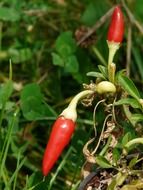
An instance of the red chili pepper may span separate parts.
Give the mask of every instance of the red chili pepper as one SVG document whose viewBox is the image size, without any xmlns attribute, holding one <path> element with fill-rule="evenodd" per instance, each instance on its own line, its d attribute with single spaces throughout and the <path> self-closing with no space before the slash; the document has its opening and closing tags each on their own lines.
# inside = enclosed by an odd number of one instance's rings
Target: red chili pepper
<svg viewBox="0 0 143 190">
<path fill-rule="evenodd" d="M 43 159 L 43 163 L 42 170 L 44 176 L 46 176 L 50 171 L 61 154 L 63 150 L 69 142 L 73 133 L 75 126 L 75 122 L 71 119 L 65 118 L 64 116 L 60 116 L 55 122 L 53 125 L 52 131 L 47 145 L 46 148 Z"/>
<path fill-rule="evenodd" d="M 44 176 L 48 175 L 48 174 L 54 165 L 61 154 L 63 150 L 69 142 L 74 131 L 75 127 L 75 122 L 77 118 L 77 113 L 76 109 L 78 101 L 82 98 L 90 94 L 92 94 L 95 92 L 91 90 L 84 90 L 76 95 L 72 100 L 66 109 L 64 109 L 53 125 L 52 131 L 44 154 L 42 166 L 42 171 Z"/>
<path fill-rule="evenodd" d="M 124 27 L 124 21 L 123 14 L 119 6 L 116 6 L 112 15 L 112 17 L 108 32 L 107 38 L 108 42 L 112 42 L 121 43 L 123 39 Z"/>
</svg>

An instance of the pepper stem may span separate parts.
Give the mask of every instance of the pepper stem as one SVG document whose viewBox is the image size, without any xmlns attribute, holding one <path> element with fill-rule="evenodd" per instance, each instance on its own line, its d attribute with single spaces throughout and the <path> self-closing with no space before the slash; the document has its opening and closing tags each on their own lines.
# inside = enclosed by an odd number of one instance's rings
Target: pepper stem
<svg viewBox="0 0 143 190">
<path fill-rule="evenodd" d="M 143 138 L 141 137 L 133 139 L 128 142 L 127 143 L 124 147 L 123 152 L 124 155 L 127 155 L 128 151 L 132 145 L 139 144 L 143 144 Z"/>
<path fill-rule="evenodd" d="M 79 101 L 81 99 L 87 96 L 88 95 L 92 94 L 95 92 L 92 90 L 85 90 L 81 92 L 76 95 L 72 100 L 66 109 L 64 109 L 62 113 L 59 115 L 62 115 L 67 118 L 69 119 L 73 119 L 71 120 L 76 121 L 77 117 L 77 115 L 76 108 Z"/>
<path fill-rule="evenodd" d="M 120 43 L 112 42 L 107 41 L 108 46 L 109 50 L 108 65 L 108 77 L 110 82 L 114 83 L 115 73 L 116 68 L 114 62 L 113 64 L 113 59 L 117 50 L 119 49 L 120 45 Z"/>
</svg>

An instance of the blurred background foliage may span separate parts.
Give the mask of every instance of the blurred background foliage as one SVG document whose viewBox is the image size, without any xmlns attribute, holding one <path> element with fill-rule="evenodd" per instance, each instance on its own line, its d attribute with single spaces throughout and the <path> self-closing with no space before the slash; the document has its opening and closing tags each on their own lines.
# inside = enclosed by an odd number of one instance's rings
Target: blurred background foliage
<svg viewBox="0 0 143 190">
<path fill-rule="evenodd" d="M 55 167 L 45 181 L 42 181 L 41 166 L 42 157 L 51 128 L 50 128 L 56 117 L 68 103 L 74 95 L 83 89 L 82 84 L 90 82 L 93 78 L 86 76 L 87 72 L 98 70 L 98 65 L 106 64 L 107 61 L 108 51 L 106 40 L 107 29 L 109 24 L 109 19 L 93 33 L 89 43 L 82 46 L 77 45 L 78 35 L 81 30 L 81 36 L 85 35 L 88 29 L 91 29 L 109 9 L 121 1 L 110 0 L 96 1 L 84 0 L 80 1 L 76 0 L 48 0 L 0 0 L 0 71 L 1 93 L 0 97 L 5 97 L 5 92 L 8 93 L 7 99 L 10 97 L 5 106 L 5 100 L 1 99 L 0 105 L 5 107 L 2 123 L 3 138 L 1 140 L 2 143 L 6 133 L 7 127 L 12 118 L 12 114 L 16 107 L 20 102 L 20 109 L 13 130 L 13 134 L 8 155 L 6 162 L 7 169 L 6 173 L 7 177 L 12 175 L 16 168 L 18 153 L 21 155 L 19 159 L 22 164 L 18 177 L 16 189 L 40 189 L 44 190 L 52 183 L 51 189 L 58 190 L 56 189 L 65 190 L 76 189 L 76 185 L 79 183 L 81 170 L 84 160 L 82 153 L 83 146 L 92 133 L 92 122 L 93 106 L 84 109 L 82 105 L 77 106 L 79 115 L 76 131 L 70 144 L 64 152 Z M 142 55 L 143 49 L 143 31 L 139 30 L 136 24 L 130 22 L 124 7 L 123 10 L 125 17 L 125 36 L 122 46 L 116 56 L 117 70 L 126 68 L 129 72 L 129 74 L 139 89 L 142 94 L 143 86 L 143 59 Z M 125 3 L 139 26 L 142 30 L 143 7 L 142 0 L 126 0 Z M 4 89 L 11 89 L 11 86 L 4 87 L 3 84 L 7 82 L 9 74 L 9 65 L 10 59 L 12 63 L 13 74 L 13 89 L 9 91 Z M 127 49 L 128 40 L 131 44 L 131 54 L 129 62 L 127 60 Z M 97 121 L 103 121 L 102 109 L 97 112 Z M 0 182 L 1 189 L 4 189 L 3 182 Z M 22 162 L 23 157 L 27 159 Z M 93 44 L 96 51 L 93 51 Z M 128 39 L 130 31 L 130 39 Z"/>
</svg>

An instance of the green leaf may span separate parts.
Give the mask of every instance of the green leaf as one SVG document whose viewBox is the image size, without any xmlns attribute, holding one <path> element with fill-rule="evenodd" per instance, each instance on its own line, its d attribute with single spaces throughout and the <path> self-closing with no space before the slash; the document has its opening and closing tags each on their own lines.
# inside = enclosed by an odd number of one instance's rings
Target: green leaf
<svg viewBox="0 0 143 190">
<path fill-rule="evenodd" d="M 131 3 L 132 8 L 131 6 L 132 10 L 131 11 L 135 10 L 134 11 L 135 17 L 140 20 L 138 21 L 140 22 L 141 21 L 143 16 L 142 7 L 142 0 L 137 0 L 139 1 L 135 1 Z"/>
<path fill-rule="evenodd" d="M 127 77 L 122 75 L 123 74 L 119 74 L 118 76 L 118 80 L 121 86 L 124 90 L 128 92 L 128 94 L 135 98 L 135 99 L 139 100 L 140 99 L 140 95 L 135 85 L 132 81 L 132 80 Z"/>
<path fill-rule="evenodd" d="M 103 168 L 112 168 L 112 166 L 108 160 L 103 156 L 99 156 L 101 155 L 97 156 L 96 155 L 96 160 L 97 164 Z"/>
<path fill-rule="evenodd" d="M 71 73 L 77 73 L 79 69 L 79 66 L 76 56 L 72 55 L 70 56 L 68 56 L 66 60 L 65 67 L 66 70 Z"/>
<path fill-rule="evenodd" d="M 35 83 L 33 83 L 26 85 L 23 89 L 21 94 L 21 98 L 22 100 L 26 100 L 26 99 L 32 96 L 33 98 L 33 96 L 38 99 L 40 100 L 38 101 L 42 101 L 43 99 L 43 94 L 41 92 L 39 85 Z"/>
<path fill-rule="evenodd" d="M 143 188 L 143 182 L 139 179 L 135 180 L 133 180 L 130 184 L 124 185 L 119 189 L 121 190 L 142 190 Z"/>
<path fill-rule="evenodd" d="M 68 56 L 67 58 L 63 58 L 58 55 L 59 54 L 53 53 L 52 52 L 53 64 L 56 65 L 57 65 L 65 68 L 66 71 L 72 73 L 77 73 L 79 70 L 79 64 L 77 59 L 76 56 L 72 55 Z"/>
<path fill-rule="evenodd" d="M 123 98 L 125 99 L 121 99 L 114 103 L 115 106 L 122 105 L 126 104 L 129 105 L 134 108 L 141 108 L 141 106 L 137 100 L 132 98 Z"/>
<path fill-rule="evenodd" d="M 53 64 L 59 66 L 63 67 L 64 65 L 64 61 L 58 54 L 54 53 L 52 53 Z"/>
<path fill-rule="evenodd" d="M 133 166 L 137 163 L 138 157 L 137 155 L 136 157 L 132 159 L 129 163 L 129 168 L 131 168 L 131 170 Z"/>
<path fill-rule="evenodd" d="M 30 190 L 35 190 L 33 189 L 37 190 L 41 190 L 39 189 L 46 190 L 47 189 L 47 185 L 48 185 L 46 180 L 44 181 L 42 181 L 43 176 L 42 176 L 41 172 L 33 172 L 33 173 L 29 178 L 27 184 L 27 188 Z M 25 188 L 24 190 L 26 190 Z"/>
<path fill-rule="evenodd" d="M 15 105 L 15 102 L 9 101 L 7 100 L 5 107 L 5 110 L 10 110 L 8 111 L 12 110 Z M 0 101 L 0 108 L 1 110 L 3 105 L 2 105 Z"/>
<path fill-rule="evenodd" d="M 18 13 L 15 9 L 6 7 L 0 7 L 0 20 L 5 21 L 9 21 L 14 22 L 19 20 L 20 18 L 20 16 L 19 11 Z"/>
<path fill-rule="evenodd" d="M 106 79 L 107 77 L 108 79 L 108 72 L 106 67 L 102 65 L 98 65 L 98 67 L 100 71 Z"/>
<path fill-rule="evenodd" d="M 127 132 L 122 139 L 122 145 L 125 146 L 123 145 L 128 144 L 126 143 L 130 141 L 132 137 L 131 132 Z"/>
<path fill-rule="evenodd" d="M 113 151 L 113 159 L 116 164 L 119 159 L 120 159 L 121 155 L 120 151 L 116 148 L 114 148 Z"/>
<path fill-rule="evenodd" d="M 88 72 L 87 75 L 88 76 L 99 78 L 105 79 L 106 81 L 106 79 L 102 73 L 91 71 L 92 72 Z"/>
<path fill-rule="evenodd" d="M 0 87 L 0 105 L 2 105 L 3 106 L 7 101 L 11 95 L 13 91 L 13 82 L 10 80 L 4 84 Z"/>
<path fill-rule="evenodd" d="M 24 87 L 21 93 L 21 107 L 23 114 L 26 119 L 31 121 L 32 120 L 37 120 L 44 119 L 48 117 L 57 116 L 57 115 L 53 109 L 50 106 L 45 103 L 44 104 L 44 99 L 42 94 L 40 90 L 40 88 L 37 84 L 33 83 L 31 84 L 29 84 Z"/>
<path fill-rule="evenodd" d="M 135 124 L 139 122 L 142 122 L 143 120 L 143 114 L 132 114 L 131 117 L 132 122 L 136 123 Z"/>
<path fill-rule="evenodd" d="M 30 48 L 24 48 L 19 50 L 17 49 L 9 49 L 8 52 L 9 56 L 12 61 L 12 63 L 17 63 L 24 62 L 31 59 L 32 57 L 33 56 Z"/>
<path fill-rule="evenodd" d="M 105 14 L 106 10 L 108 10 L 108 4 L 104 1 L 98 1 L 90 2 L 89 0 L 90 4 L 87 7 L 81 18 L 81 21 L 85 24 L 89 26 L 91 26 L 96 23 L 96 22 L 99 18 Z M 98 6 L 98 10 L 97 8 Z"/>
<path fill-rule="evenodd" d="M 137 137 L 139 138 L 135 138 L 131 140 L 124 145 L 125 150 L 124 151 L 130 151 L 131 149 L 135 149 L 133 148 L 138 144 L 143 144 L 143 138 L 141 137 Z M 126 153 L 127 153 L 128 152 L 126 152 Z"/>
<path fill-rule="evenodd" d="M 64 32 L 57 38 L 55 46 L 56 51 L 60 54 L 59 55 L 65 59 L 69 58 L 67 57 L 75 53 L 77 47 L 76 43 L 77 42 L 73 39 L 72 34 L 71 32 Z"/>
<path fill-rule="evenodd" d="M 120 186 L 121 186 L 126 179 L 128 175 L 127 171 L 126 173 L 118 172 L 113 178 L 107 189 L 108 190 L 113 190 L 118 189 L 115 187 Z"/>
<path fill-rule="evenodd" d="M 78 80 L 76 81 L 80 84 L 82 84 L 84 80 L 85 84 L 86 83 L 90 82 L 89 81 L 87 76 L 86 75 L 87 72 L 91 70 L 94 70 L 95 68 L 88 55 L 86 52 L 87 50 L 79 48 L 78 48 L 76 52 L 76 56 L 78 60 L 79 67 L 79 71 L 78 72 L 73 74 L 72 77 L 76 80 Z"/>
<path fill-rule="evenodd" d="M 20 151 L 22 153 L 24 153 L 27 149 L 30 142 L 29 141 L 25 141 L 20 147 L 19 144 L 17 144 L 14 140 L 12 141 L 11 142 L 11 151 L 13 152 L 13 156 L 17 157 L 17 153 Z M 18 131 L 17 130 L 17 132 L 18 132 Z"/>
</svg>

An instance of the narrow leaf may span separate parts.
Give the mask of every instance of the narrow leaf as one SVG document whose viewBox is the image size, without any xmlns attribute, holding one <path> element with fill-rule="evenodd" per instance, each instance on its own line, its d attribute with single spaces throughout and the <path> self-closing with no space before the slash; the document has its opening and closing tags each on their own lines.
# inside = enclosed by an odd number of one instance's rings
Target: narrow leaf
<svg viewBox="0 0 143 190">
<path fill-rule="evenodd" d="M 143 114 L 132 114 L 131 117 L 131 119 L 135 124 L 139 122 L 143 121 Z"/>
<path fill-rule="evenodd" d="M 135 98 L 135 99 L 139 100 L 140 99 L 140 95 L 135 85 L 132 81 L 132 80 L 127 77 L 122 75 L 123 74 L 119 74 L 118 79 L 118 80 L 120 84 L 123 88 L 124 90 L 128 92 L 128 94 Z"/>
<path fill-rule="evenodd" d="M 107 77 L 108 79 L 108 72 L 106 67 L 102 65 L 98 65 L 98 67 L 100 71 L 106 79 Z"/>
<path fill-rule="evenodd" d="M 112 168 L 112 165 L 110 163 L 105 157 L 101 156 L 97 156 L 96 159 L 97 165 L 98 163 L 100 167 L 101 166 L 103 168 Z"/>
<path fill-rule="evenodd" d="M 125 99 L 121 99 L 114 103 L 115 106 L 122 105 L 126 104 L 129 105 L 134 108 L 141 108 L 141 106 L 137 100 L 132 98 L 123 98 Z"/>
<path fill-rule="evenodd" d="M 102 73 L 96 72 L 92 71 L 94 72 L 88 72 L 87 75 L 88 76 L 100 78 L 107 80 L 106 79 Z"/>
<path fill-rule="evenodd" d="M 114 148 L 113 151 L 113 160 L 116 164 L 117 162 L 120 158 L 121 155 L 119 150 L 116 148 Z"/>
<path fill-rule="evenodd" d="M 129 168 L 131 168 L 137 163 L 138 157 L 139 156 L 134 157 L 129 163 Z"/>
<path fill-rule="evenodd" d="M 127 141 L 128 143 L 131 139 L 131 133 L 129 132 L 127 133 L 126 133 L 124 137 L 122 139 L 122 145 L 125 146 L 123 145 L 127 144 Z"/>
</svg>

